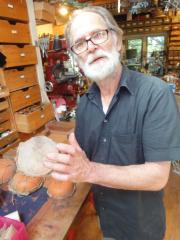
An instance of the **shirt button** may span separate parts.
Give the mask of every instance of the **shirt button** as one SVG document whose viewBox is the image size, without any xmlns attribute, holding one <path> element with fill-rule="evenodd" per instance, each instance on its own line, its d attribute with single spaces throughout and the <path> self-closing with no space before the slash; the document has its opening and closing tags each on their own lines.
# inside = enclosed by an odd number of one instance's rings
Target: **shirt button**
<svg viewBox="0 0 180 240">
<path fill-rule="evenodd" d="M 103 196 L 105 194 L 102 192 L 100 192 L 100 195 Z"/>
<path fill-rule="evenodd" d="M 101 208 L 104 212 L 105 208 L 104 207 Z"/>
<path fill-rule="evenodd" d="M 108 141 L 107 140 L 105 137 L 103 140 L 104 143 Z"/>
<path fill-rule="evenodd" d="M 106 119 L 105 118 L 103 122 L 106 123 L 109 121 Z"/>
</svg>

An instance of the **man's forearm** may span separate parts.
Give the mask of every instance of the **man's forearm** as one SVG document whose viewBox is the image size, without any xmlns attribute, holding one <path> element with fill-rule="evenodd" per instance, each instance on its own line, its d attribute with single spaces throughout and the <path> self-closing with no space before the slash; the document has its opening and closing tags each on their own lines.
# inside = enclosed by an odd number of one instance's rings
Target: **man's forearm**
<svg viewBox="0 0 180 240">
<path fill-rule="evenodd" d="M 131 190 L 140 190 L 153 191 L 157 191 L 163 188 L 167 182 L 169 174 L 170 166 L 170 162 L 166 161 L 161 162 L 153 162 L 137 165 L 121 166 L 109 165 L 91 162 L 91 169 L 87 177 L 87 182 L 113 188 Z"/>
</svg>

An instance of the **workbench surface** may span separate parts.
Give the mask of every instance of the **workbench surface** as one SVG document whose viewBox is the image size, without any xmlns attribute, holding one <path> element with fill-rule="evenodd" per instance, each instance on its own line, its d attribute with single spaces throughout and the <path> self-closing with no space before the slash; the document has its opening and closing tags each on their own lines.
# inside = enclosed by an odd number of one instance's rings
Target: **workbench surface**
<svg viewBox="0 0 180 240">
<path fill-rule="evenodd" d="M 76 190 L 73 196 L 69 198 L 62 200 L 53 199 L 49 198 L 41 207 L 28 223 L 26 227 L 28 234 L 29 240 L 63 240 L 65 237 L 72 223 L 80 209 L 86 198 L 90 190 L 91 185 L 87 183 L 80 183 L 76 185 Z M 53 140 L 58 143 L 60 142 L 67 143 L 67 135 L 69 131 L 74 125 L 74 123 L 67 123 L 67 126 L 65 126 L 65 123 L 60 122 L 57 126 L 57 123 L 55 126 L 57 129 L 48 132 L 44 131 L 41 132 L 37 135 L 45 135 Z M 4 158 L 14 159 L 16 155 L 16 149 L 10 149 L 12 150 L 4 154 Z M 59 126 L 60 128 L 62 123 L 66 131 L 63 132 L 61 129 L 58 129 Z"/>
<path fill-rule="evenodd" d="M 41 207 L 37 213 L 27 225 L 27 229 L 29 240 L 63 240 L 67 233 L 71 225 L 87 196 L 89 192 L 90 188 L 90 184 L 86 183 L 77 184 L 76 193 L 71 197 L 67 199 L 63 200 L 58 200 L 50 199 Z"/>
</svg>

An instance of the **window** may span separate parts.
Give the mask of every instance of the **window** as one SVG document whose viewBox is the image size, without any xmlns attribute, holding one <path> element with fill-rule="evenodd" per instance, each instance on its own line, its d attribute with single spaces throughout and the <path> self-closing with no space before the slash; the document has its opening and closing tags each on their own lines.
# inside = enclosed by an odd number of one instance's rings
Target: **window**
<svg viewBox="0 0 180 240">
<path fill-rule="evenodd" d="M 128 40 L 128 49 L 136 49 L 136 53 L 137 63 L 141 63 L 142 49 L 142 39 L 130 39 L 132 40 Z"/>
<path fill-rule="evenodd" d="M 162 76 L 164 72 L 165 60 L 165 36 L 151 36 L 147 37 L 147 62 L 148 70 L 154 75 L 160 75 Z"/>
<path fill-rule="evenodd" d="M 161 76 L 164 74 L 165 64 L 165 57 L 166 35 L 164 34 L 160 34 L 158 35 L 148 35 L 136 37 L 132 37 L 128 36 L 127 37 L 125 41 L 126 47 L 126 63 L 130 69 L 136 70 L 152 74 L 153 75 Z"/>
</svg>

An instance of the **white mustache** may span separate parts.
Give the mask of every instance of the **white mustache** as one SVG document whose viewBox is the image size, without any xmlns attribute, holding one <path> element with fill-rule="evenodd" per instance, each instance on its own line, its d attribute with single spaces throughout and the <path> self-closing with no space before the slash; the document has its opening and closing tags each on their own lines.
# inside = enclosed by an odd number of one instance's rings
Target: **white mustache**
<svg viewBox="0 0 180 240">
<path fill-rule="evenodd" d="M 102 57 L 109 57 L 109 55 L 103 51 L 101 50 L 98 51 L 98 52 L 91 54 L 88 55 L 86 63 L 87 64 L 89 65 L 90 64 L 96 59 Z"/>
</svg>

